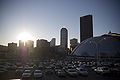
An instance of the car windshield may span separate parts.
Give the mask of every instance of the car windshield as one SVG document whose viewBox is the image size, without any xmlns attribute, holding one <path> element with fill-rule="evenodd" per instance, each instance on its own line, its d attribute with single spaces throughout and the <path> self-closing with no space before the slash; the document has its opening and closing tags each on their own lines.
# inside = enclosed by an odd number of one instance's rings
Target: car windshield
<svg viewBox="0 0 120 80">
<path fill-rule="evenodd" d="M 25 73 L 24 72 L 23 76 L 26 76 L 31 74 Z"/>
<path fill-rule="evenodd" d="M 30 73 L 30 70 L 25 70 L 25 73 Z"/>
<path fill-rule="evenodd" d="M 35 71 L 35 73 L 41 73 L 40 69 L 39 71 Z"/>
</svg>

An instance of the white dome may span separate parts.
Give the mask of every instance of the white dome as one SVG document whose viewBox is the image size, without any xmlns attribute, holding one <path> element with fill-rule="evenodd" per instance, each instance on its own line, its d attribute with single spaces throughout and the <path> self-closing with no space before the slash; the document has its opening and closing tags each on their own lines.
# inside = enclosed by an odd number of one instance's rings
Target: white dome
<svg viewBox="0 0 120 80">
<path fill-rule="evenodd" d="M 71 54 L 73 55 L 82 56 L 94 56 L 98 54 L 101 56 L 117 57 L 120 57 L 120 40 L 117 39 L 113 37 L 109 36 L 98 36 L 100 37 L 96 37 L 90 38 L 82 42 L 73 50 Z"/>
</svg>

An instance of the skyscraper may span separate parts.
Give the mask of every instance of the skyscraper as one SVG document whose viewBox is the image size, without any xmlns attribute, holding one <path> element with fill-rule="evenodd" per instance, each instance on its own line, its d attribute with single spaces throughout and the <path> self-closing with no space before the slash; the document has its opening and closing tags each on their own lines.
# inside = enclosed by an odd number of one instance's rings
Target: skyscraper
<svg viewBox="0 0 120 80">
<path fill-rule="evenodd" d="M 24 41 L 20 40 L 19 41 L 19 47 L 23 47 L 24 45 Z"/>
<path fill-rule="evenodd" d="M 93 26 L 92 15 L 85 15 L 87 16 L 80 17 L 80 42 L 82 42 L 82 41 L 91 37 L 93 37 Z"/>
<path fill-rule="evenodd" d="M 25 45 L 28 49 L 29 46 L 29 48 L 33 48 L 34 45 L 34 41 L 30 40 L 27 40 L 25 43 Z"/>
<path fill-rule="evenodd" d="M 60 44 L 62 48 L 67 49 L 68 47 L 68 32 L 66 28 L 62 28 L 61 31 L 60 40 Z"/>
<path fill-rule="evenodd" d="M 33 56 L 34 48 L 34 41 L 30 40 L 27 40 L 25 43 L 25 47 L 27 50 L 27 55 L 29 58 L 32 54 Z"/>
</svg>

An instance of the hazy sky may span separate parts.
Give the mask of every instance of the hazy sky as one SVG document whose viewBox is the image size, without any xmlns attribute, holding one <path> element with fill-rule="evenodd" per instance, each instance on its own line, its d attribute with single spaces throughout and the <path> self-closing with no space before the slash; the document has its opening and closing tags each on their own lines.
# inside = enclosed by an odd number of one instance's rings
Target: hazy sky
<svg viewBox="0 0 120 80">
<path fill-rule="evenodd" d="M 72 38 L 77 38 L 79 41 L 80 35 L 80 17 L 88 14 L 92 14 L 93 16 L 93 26 L 94 36 L 98 36 L 109 32 L 110 29 L 113 32 L 120 33 L 120 0 L 0 0 L 0 44 L 5 45 L 7 45 L 8 42 L 17 42 L 17 37 L 20 33 L 25 32 L 25 31 L 29 33 L 37 39 L 47 39 L 49 42 L 54 36 L 57 40 L 57 44 L 61 43 L 60 42 L 60 30 L 63 26 L 64 27 L 68 29 L 69 37 L 68 41 L 69 40 Z"/>
</svg>

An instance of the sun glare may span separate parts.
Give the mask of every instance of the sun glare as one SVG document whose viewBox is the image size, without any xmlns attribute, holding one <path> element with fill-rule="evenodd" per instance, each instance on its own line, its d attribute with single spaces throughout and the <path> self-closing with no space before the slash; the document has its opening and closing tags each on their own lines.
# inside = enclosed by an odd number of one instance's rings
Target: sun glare
<svg viewBox="0 0 120 80">
<path fill-rule="evenodd" d="M 24 42 L 28 40 L 33 40 L 33 38 L 30 34 L 26 32 L 23 32 L 19 34 L 18 39 L 19 40 L 23 40 Z"/>
</svg>

